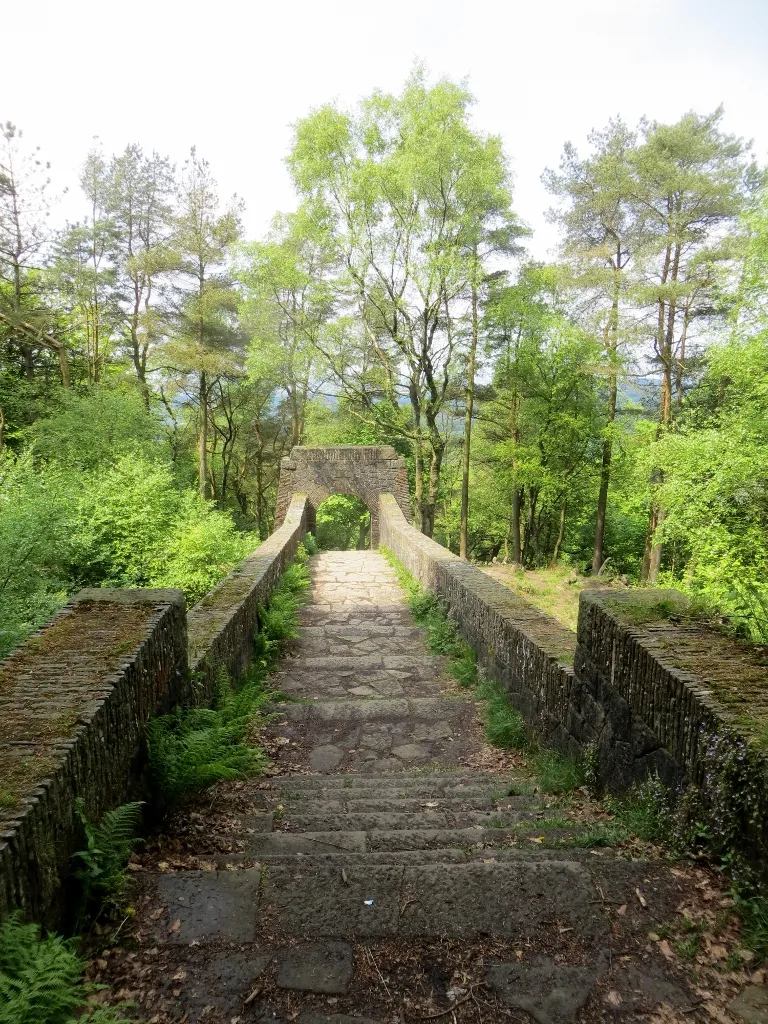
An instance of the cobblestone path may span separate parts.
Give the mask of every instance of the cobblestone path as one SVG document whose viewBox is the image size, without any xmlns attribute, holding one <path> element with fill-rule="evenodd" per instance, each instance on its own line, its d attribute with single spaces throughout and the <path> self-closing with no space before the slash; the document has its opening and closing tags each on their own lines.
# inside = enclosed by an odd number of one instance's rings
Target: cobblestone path
<svg viewBox="0 0 768 1024">
<path fill-rule="evenodd" d="M 422 629 L 416 628 L 391 568 L 377 552 L 332 552 L 313 557 L 310 602 L 302 611 L 301 635 L 275 681 L 290 698 L 267 731 L 275 767 L 270 777 L 219 786 L 199 804 L 185 810 L 138 864 L 141 888 L 132 935 L 135 951 L 115 953 L 105 976 L 151 1021 L 217 1022 L 294 1021 L 305 1024 L 535 1021 L 544 1024 L 605 1020 L 648 1020 L 658 1002 L 670 1007 L 663 1020 L 696 1020 L 695 997 L 648 944 L 647 931 L 673 916 L 687 883 L 662 860 L 629 860 L 605 849 L 590 850 L 579 819 L 541 793 L 520 760 L 485 746 L 478 704 L 452 683 L 442 658 L 430 654 Z"/>
</svg>

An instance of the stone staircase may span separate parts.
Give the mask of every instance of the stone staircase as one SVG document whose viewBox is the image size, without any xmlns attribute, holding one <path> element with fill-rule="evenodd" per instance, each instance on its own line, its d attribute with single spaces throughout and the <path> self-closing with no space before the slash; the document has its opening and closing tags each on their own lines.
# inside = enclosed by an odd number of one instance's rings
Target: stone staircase
<svg viewBox="0 0 768 1024">
<path fill-rule="evenodd" d="M 582 824 L 541 792 L 518 758 L 486 747 L 477 703 L 450 680 L 443 659 L 431 655 L 385 559 L 376 552 L 333 552 L 313 557 L 310 603 L 302 611 L 302 633 L 275 682 L 290 697 L 266 735 L 275 766 L 271 777 L 217 787 L 212 796 L 184 813 L 142 859 L 142 889 L 133 930 L 137 952 L 115 955 L 108 968 L 113 989 L 136 999 L 145 1018 L 158 1024 L 173 1021 L 237 1024 L 260 1020 L 323 1024 L 363 1024 L 428 1020 L 563 1024 L 576 1020 L 647 1020 L 657 1003 L 667 1004 L 670 1020 L 696 1020 L 684 981 L 648 951 L 646 932 L 675 913 L 683 885 L 663 861 L 627 860 L 606 849 L 586 849 Z"/>
</svg>

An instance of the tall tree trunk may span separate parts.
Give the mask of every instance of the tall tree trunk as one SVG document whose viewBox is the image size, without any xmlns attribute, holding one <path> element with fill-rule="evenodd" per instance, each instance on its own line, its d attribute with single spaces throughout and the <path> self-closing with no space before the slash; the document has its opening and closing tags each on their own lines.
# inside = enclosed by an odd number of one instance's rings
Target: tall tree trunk
<svg viewBox="0 0 768 1024">
<path fill-rule="evenodd" d="M 613 426 L 616 417 L 618 373 L 617 358 L 618 338 L 619 290 L 620 289 L 619 270 L 616 275 L 610 319 L 606 335 L 606 345 L 609 361 L 609 398 L 606 422 L 606 431 L 603 441 L 601 473 L 596 518 L 592 565 L 592 574 L 597 575 L 602 567 L 604 559 L 604 545 L 607 504 L 611 473 L 613 433 Z M 617 254 L 617 261 L 620 266 L 621 256 L 620 250 Z"/>
<path fill-rule="evenodd" d="M 462 458 L 461 505 L 460 534 L 460 558 L 467 560 L 468 517 L 469 505 L 469 479 L 472 423 L 475 383 L 476 356 L 478 341 L 478 304 L 477 287 L 473 281 L 472 288 L 472 331 L 467 374 L 467 384 L 465 398 L 464 440 Z"/>
<path fill-rule="evenodd" d="M 558 535 L 554 547 L 550 564 L 550 568 L 555 568 L 558 560 L 560 548 L 564 537 L 564 532 L 566 515 L 567 501 L 567 496 L 564 496 L 562 501 L 560 514 Z"/>
<path fill-rule="evenodd" d="M 200 416 L 199 435 L 199 491 L 203 498 L 208 498 L 208 400 L 206 374 L 203 370 L 200 374 L 199 401 L 199 412 Z"/>
<path fill-rule="evenodd" d="M 445 447 L 445 442 L 432 440 L 432 449 L 430 464 L 427 499 L 424 505 L 424 511 L 422 525 L 422 532 L 429 537 L 433 537 L 440 475 Z"/>
<path fill-rule="evenodd" d="M 512 501 L 512 524 L 513 563 L 516 567 L 520 567 L 522 558 L 521 531 L 521 498 L 520 489 L 515 482 L 513 490 Z"/>
</svg>

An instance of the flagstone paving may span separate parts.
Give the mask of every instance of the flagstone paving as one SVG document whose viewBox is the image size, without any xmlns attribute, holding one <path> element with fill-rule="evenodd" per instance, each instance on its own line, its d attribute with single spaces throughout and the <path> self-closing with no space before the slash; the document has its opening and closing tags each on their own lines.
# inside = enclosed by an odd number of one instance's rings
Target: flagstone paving
<svg viewBox="0 0 768 1024">
<path fill-rule="evenodd" d="M 546 1024 L 604 1020 L 665 1021 L 709 1019 L 681 972 L 650 943 L 647 934 L 672 918 L 692 888 L 690 875 L 661 859 L 630 859 L 609 849 L 589 849 L 582 821 L 539 791 L 519 755 L 504 755 L 484 744 L 479 704 L 452 682 L 443 659 L 430 654 L 423 631 L 415 626 L 394 574 L 380 553 L 328 552 L 313 557 L 310 600 L 301 613 L 301 636 L 285 659 L 274 683 L 289 696 L 264 738 L 275 762 L 269 777 L 215 787 L 204 799 L 184 810 L 134 864 L 141 889 L 125 946 L 106 954 L 98 973 L 117 995 L 137 1001 L 137 1015 L 156 1024 L 172 1021 L 212 1024 L 275 1021 L 308 1024 L 407 1024 L 422 1020 L 465 1022 L 533 1021 Z"/>
</svg>

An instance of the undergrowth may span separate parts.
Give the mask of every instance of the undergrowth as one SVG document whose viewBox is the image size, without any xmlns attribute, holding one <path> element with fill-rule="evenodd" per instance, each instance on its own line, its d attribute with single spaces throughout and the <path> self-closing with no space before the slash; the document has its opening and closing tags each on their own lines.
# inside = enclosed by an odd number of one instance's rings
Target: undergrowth
<svg viewBox="0 0 768 1024">
<path fill-rule="evenodd" d="M 75 951 L 73 942 L 54 935 L 44 938 L 38 925 L 23 923 L 17 913 L 0 924 L 0 1024 L 111 1024 L 126 1020 L 121 1011 L 127 1005 L 108 1007 L 88 1003 L 88 997 L 96 988 L 83 983 L 82 976 L 85 964 Z"/>
<path fill-rule="evenodd" d="M 266 752 L 251 739 L 259 725 L 265 721 L 264 707 L 278 695 L 267 686 L 268 675 L 275 665 L 284 643 L 298 635 L 297 613 L 309 585 L 308 552 L 301 544 L 296 559 L 285 571 L 267 606 L 259 608 L 260 629 L 255 638 L 255 657 L 247 676 L 235 686 L 223 671 L 218 675 L 212 705 L 206 708 L 184 707 L 150 722 L 147 729 L 147 740 L 152 778 L 163 803 L 172 808 L 194 793 L 198 793 L 216 782 L 246 778 L 264 771 L 268 762 Z"/>
</svg>

